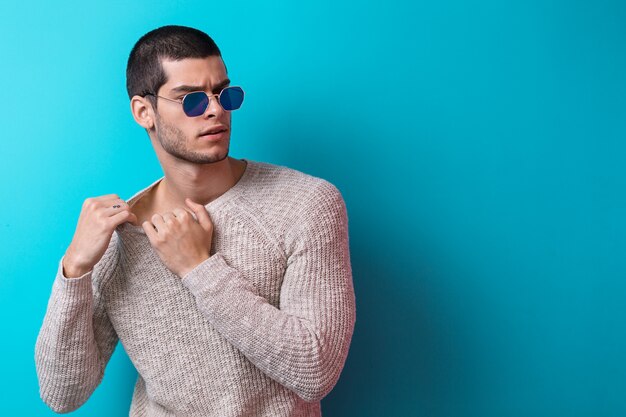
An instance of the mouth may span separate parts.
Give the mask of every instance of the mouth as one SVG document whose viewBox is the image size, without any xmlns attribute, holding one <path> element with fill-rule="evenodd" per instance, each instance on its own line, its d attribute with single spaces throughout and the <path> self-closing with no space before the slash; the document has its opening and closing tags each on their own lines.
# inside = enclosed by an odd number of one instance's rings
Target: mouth
<svg viewBox="0 0 626 417">
<path fill-rule="evenodd" d="M 200 133 L 200 136 L 205 136 L 219 134 L 224 132 L 228 130 L 227 129 L 226 127 L 222 125 L 218 125 L 208 129 Z"/>
<path fill-rule="evenodd" d="M 226 128 L 221 128 L 217 129 L 212 129 L 204 132 L 199 135 L 199 139 L 203 140 L 214 141 L 220 140 L 224 138 L 226 136 L 227 130 Z"/>
</svg>

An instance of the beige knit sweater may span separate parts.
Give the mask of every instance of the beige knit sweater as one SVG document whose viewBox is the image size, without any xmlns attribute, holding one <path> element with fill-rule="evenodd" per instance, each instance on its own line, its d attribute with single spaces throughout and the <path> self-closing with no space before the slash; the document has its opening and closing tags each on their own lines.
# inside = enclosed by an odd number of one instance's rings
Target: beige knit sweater
<svg viewBox="0 0 626 417">
<path fill-rule="evenodd" d="M 248 163 L 244 174 L 232 188 L 205 206 L 215 227 L 210 256 L 181 279 L 166 268 L 156 253 L 142 227 L 124 223 L 116 228 L 105 254 L 90 272 L 78 278 L 64 277 L 61 258 L 34 352 L 41 399 L 55 412 L 71 412 L 85 403 L 103 378 L 105 368 L 119 339 L 138 373 L 130 407 L 130 416 L 269 416 L 321 416 L 320 400 L 333 389 L 345 364 L 354 328 L 356 310 L 349 250 L 347 210 L 340 191 L 328 181 L 282 166 L 244 159 Z M 128 199 L 129 205 L 164 178 L 161 178 Z"/>
</svg>

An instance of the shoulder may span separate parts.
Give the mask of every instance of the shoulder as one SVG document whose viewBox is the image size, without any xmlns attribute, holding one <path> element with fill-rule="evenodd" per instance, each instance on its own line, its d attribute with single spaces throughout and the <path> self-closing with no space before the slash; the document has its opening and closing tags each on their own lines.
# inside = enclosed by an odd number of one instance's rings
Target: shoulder
<svg viewBox="0 0 626 417">
<path fill-rule="evenodd" d="M 253 161 L 255 169 L 250 189 L 245 192 L 248 199 L 261 206 L 270 206 L 277 210 L 282 211 L 286 217 L 296 218 L 306 213 L 320 209 L 327 205 L 343 205 L 344 201 L 340 190 L 329 180 L 309 174 L 297 169 L 272 163 Z"/>
</svg>

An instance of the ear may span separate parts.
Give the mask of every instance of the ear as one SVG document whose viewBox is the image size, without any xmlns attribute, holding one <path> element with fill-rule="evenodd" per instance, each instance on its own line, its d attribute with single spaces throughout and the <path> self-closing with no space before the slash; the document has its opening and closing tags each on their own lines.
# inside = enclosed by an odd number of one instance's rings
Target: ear
<svg viewBox="0 0 626 417">
<path fill-rule="evenodd" d="M 130 106 L 131 112 L 136 122 L 146 130 L 151 130 L 154 126 L 154 111 L 150 103 L 146 98 L 136 95 L 131 98 Z"/>
</svg>

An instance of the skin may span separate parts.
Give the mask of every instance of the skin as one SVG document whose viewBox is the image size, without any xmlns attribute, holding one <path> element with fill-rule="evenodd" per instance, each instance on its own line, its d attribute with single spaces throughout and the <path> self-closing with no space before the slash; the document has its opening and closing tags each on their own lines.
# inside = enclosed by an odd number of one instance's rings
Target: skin
<svg viewBox="0 0 626 417">
<path fill-rule="evenodd" d="M 213 235 L 213 224 L 204 205 L 217 198 L 237 183 L 245 171 L 246 163 L 228 156 L 231 130 L 231 113 L 223 109 L 215 96 L 211 97 L 208 107 L 203 115 L 196 117 L 189 117 L 183 112 L 182 105 L 158 98 L 158 112 L 145 97 L 133 96 L 130 105 L 132 114 L 136 122 L 146 129 L 165 174 L 163 179 L 130 208 L 116 193 L 87 199 L 84 204 L 73 241 L 67 251 L 63 266 L 67 277 L 78 277 L 91 269 L 103 255 L 115 227 L 124 222 L 142 226 L 151 244 L 163 262 L 173 273 L 182 278 L 199 264 L 208 259 Z M 215 90 L 217 85 L 228 78 L 222 59 L 218 55 L 205 58 L 189 58 L 178 61 L 161 60 L 168 81 L 161 86 L 157 95 L 179 100 L 184 93 L 172 93 L 172 88 L 181 85 L 196 85 L 209 94 Z M 219 124 L 228 129 L 220 141 L 199 140 L 200 132 Z M 116 203 L 121 207 L 112 208 Z"/>
</svg>

